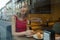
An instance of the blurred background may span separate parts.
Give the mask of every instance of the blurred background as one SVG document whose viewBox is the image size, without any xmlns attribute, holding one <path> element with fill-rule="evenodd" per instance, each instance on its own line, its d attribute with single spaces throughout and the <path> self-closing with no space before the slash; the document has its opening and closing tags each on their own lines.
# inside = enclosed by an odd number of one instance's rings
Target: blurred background
<svg viewBox="0 0 60 40">
<path fill-rule="evenodd" d="M 52 24 L 52 27 L 54 23 L 58 21 L 60 21 L 60 8 L 59 10 L 60 6 L 60 0 L 0 0 L 0 36 L 1 34 L 0 39 L 3 40 L 11 40 L 11 25 L 10 27 L 11 23 L 11 18 L 12 16 L 17 14 L 18 12 L 19 14 L 19 11 L 22 5 L 20 4 L 24 4 L 22 2 L 24 1 L 28 3 L 29 9 L 29 13 L 28 18 L 31 22 L 31 26 L 33 30 L 40 29 L 40 28 L 45 29 L 44 25 L 45 26 L 45 23 L 47 25 L 48 23 L 50 29 Z M 40 27 L 40 26 L 40 24 L 44 24 L 42 25 L 41 26 L 42 26 L 44 27 Z M 2 29 L 3 29 L 3 30 L 2 31 Z"/>
</svg>

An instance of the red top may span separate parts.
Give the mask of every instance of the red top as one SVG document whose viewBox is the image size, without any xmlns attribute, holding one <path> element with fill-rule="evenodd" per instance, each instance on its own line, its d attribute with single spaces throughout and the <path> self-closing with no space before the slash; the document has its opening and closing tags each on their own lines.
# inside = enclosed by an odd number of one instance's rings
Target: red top
<svg viewBox="0 0 60 40">
<path fill-rule="evenodd" d="M 26 28 L 27 20 L 26 19 L 21 21 L 21 20 L 18 19 L 16 15 L 15 18 L 16 16 L 16 32 L 21 32 L 26 31 L 27 27 Z"/>
</svg>

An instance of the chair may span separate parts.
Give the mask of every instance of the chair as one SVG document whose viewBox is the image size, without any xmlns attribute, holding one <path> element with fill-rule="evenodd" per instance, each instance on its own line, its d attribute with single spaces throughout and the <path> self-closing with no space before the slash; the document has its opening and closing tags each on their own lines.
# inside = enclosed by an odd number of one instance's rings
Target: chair
<svg viewBox="0 0 60 40">
<path fill-rule="evenodd" d="M 5 35 L 7 35 L 6 39 L 8 40 L 12 40 L 12 34 L 11 29 L 11 25 L 8 25 L 7 28 L 7 34 Z"/>
</svg>

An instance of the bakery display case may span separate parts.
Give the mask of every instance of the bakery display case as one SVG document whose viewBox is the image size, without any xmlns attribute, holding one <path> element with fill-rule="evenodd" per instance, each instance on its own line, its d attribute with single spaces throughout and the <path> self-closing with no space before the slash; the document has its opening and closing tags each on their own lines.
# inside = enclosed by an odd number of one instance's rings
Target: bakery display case
<svg viewBox="0 0 60 40">
<path fill-rule="evenodd" d="M 28 23 L 29 27 L 31 27 L 32 30 L 36 30 L 41 28 L 40 24 L 41 25 L 42 24 L 42 20 L 39 18 L 31 18 L 30 21 L 29 25 Z"/>
</svg>

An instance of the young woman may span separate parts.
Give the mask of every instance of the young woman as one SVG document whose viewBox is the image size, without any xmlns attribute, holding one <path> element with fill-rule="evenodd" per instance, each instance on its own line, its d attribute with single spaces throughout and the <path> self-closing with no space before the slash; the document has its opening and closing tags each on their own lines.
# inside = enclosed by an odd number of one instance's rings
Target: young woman
<svg viewBox="0 0 60 40">
<path fill-rule="evenodd" d="M 18 13 L 18 15 L 13 16 L 12 19 L 12 35 L 15 36 L 24 36 L 25 35 L 30 36 L 34 33 L 31 29 L 30 31 L 28 26 L 27 28 L 27 21 L 28 23 L 27 19 L 28 21 L 27 16 L 28 12 L 27 14 L 28 10 L 28 8 L 27 3 L 23 3 L 21 9 L 20 8 L 20 13 Z"/>
</svg>

